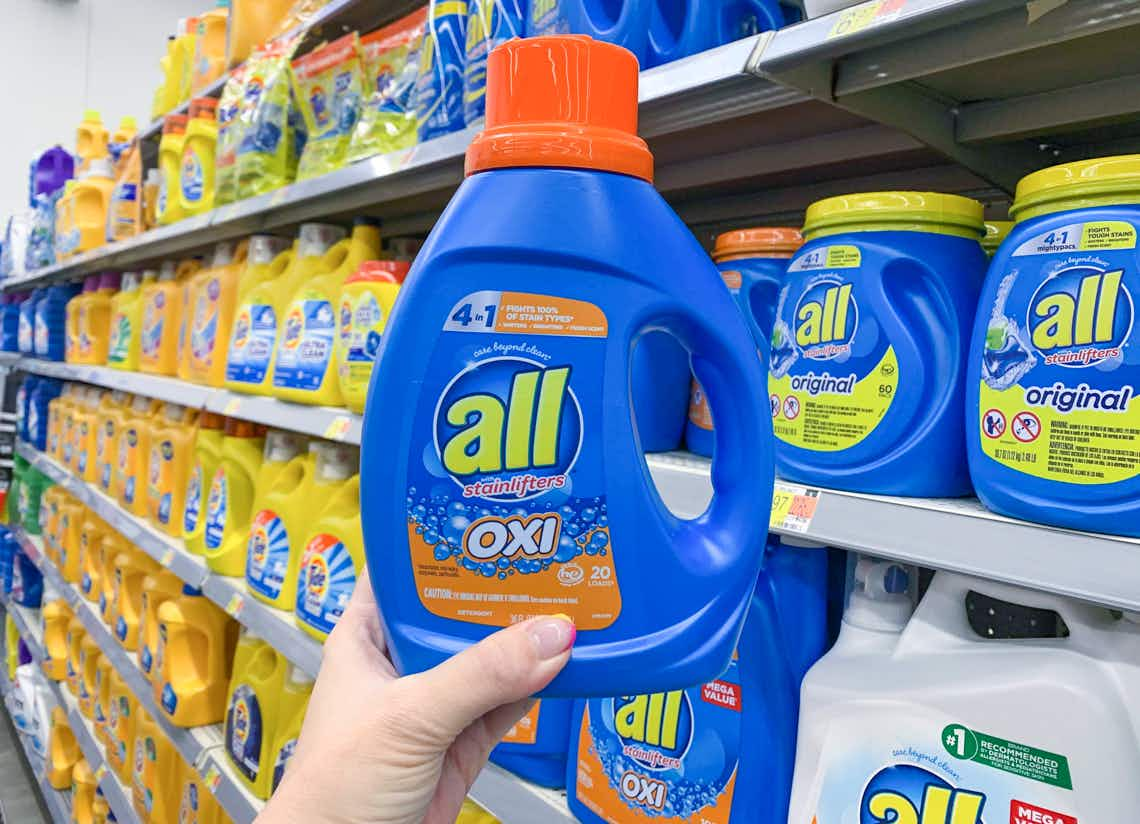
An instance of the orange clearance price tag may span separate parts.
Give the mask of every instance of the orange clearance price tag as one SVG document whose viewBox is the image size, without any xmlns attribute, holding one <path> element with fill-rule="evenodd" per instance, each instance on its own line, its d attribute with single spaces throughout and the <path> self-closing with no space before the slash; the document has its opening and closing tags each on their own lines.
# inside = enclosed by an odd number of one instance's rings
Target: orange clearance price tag
<svg viewBox="0 0 1140 824">
<path fill-rule="evenodd" d="M 235 593 L 229 600 L 225 607 L 225 612 L 232 617 L 237 618 L 243 610 L 245 601 L 243 595 L 239 593 Z"/>
<path fill-rule="evenodd" d="M 770 525 L 772 529 L 805 533 L 809 530 L 821 494 L 819 490 L 777 483 L 774 489 Z"/>
<path fill-rule="evenodd" d="M 203 782 L 207 788 L 211 793 L 215 793 L 221 782 L 221 773 L 215 764 L 211 763 L 203 777 Z"/>
<path fill-rule="evenodd" d="M 339 415 L 332 420 L 324 432 L 323 437 L 327 439 L 340 441 L 345 439 L 352 423 L 352 418 L 345 415 Z"/>
</svg>

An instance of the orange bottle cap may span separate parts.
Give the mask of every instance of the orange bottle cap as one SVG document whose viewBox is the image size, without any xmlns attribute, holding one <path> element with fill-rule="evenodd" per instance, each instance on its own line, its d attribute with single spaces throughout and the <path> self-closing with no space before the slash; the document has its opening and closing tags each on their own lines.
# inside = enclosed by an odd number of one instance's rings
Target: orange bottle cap
<svg viewBox="0 0 1140 824">
<path fill-rule="evenodd" d="M 493 49 L 488 58 L 486 88 L 486 127 L 471 143 L 466 153 L 466 175 L 490 169 L 516 167 L 553 167 L 593 169 L 620 173 L 652 181 L 653 158 L 644 140 L 637 136 L 638 66 L 635 56 L 624 48 L 580 35 L 563 35 L 511 40 Z"/>
<path fill-rule="evenodd" d="M 185 133 L 188 117 L 183 114 L 171 114 L 164 117 L 162 133 L 165 134 L 181 134 Z"/>
<path fill-rule="evenodd" d="M 204 429 L 217 430 L 223 429 L 225 423 L 225 419 L 222 415 L 207 411 L 202 411 L 199 416 L 198 424 L 200 428 Z"/>
<path fill-rule="evenodd" d="M 360 282 L 379 282 L 399 284 L 403 282 L 411 266 L 411 262 L 396 260 L 374 260 L 362 262 L 356 272 L 349 276 L 346 280 L 346 284 Z"/>
<path fill-rule="evenodd" d="M 191 100 L 188 111 L 190 119 L 199 118 L 205 118 L 214 119 L 216 116 L 216 111 L 218 104 L 218 100 L 213 98 L 205 97 L 199 97 Z"/>
<path fill-rule="evenodd" d="M 799 229 L 787 227 L 757 227 L 726 232 L 717 236 L 712 257 L 717 261 L 747 256 L 791 257 L 805 242 Z"/>
</svg>

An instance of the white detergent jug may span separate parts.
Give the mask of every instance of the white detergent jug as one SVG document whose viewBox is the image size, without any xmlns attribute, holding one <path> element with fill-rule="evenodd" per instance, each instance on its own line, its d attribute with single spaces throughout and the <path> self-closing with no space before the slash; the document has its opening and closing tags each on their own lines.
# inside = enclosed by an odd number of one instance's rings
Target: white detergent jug
<svg viewBox="0 0 1140 824">
<path fill-rule="evenodd" d="M 930 588 L 909 621 L 904 601 L 875 583 L 887 565 L 861 562 L 838 642 L 809 672 L 803 683 L 798 750 L 788 824 L 1123 824 L 1137 820 L 1140 803 L 1140 622 L 1118 619 L 1108 610 L 1058 596 L 947 572 L 936 573 Z"/>
</svg>

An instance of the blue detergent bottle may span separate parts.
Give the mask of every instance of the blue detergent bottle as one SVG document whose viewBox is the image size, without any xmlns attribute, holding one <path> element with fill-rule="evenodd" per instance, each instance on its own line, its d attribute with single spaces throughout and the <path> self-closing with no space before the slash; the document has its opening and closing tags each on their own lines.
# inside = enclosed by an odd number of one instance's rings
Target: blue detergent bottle
<svg viewBox="0 0 1140 824">
<path fill-rule="evenodd" d="M 585 824 L 655 820 L 678 822 L 714 821 L 729 824 L 777 823 L 786 821 L 794 763 L 800 680 L 826 648 L 827 553 L 825 549 L 792 547 L 775 541 L 769 546 L 734 662 L 721 677 L 689 690 L 576 701 L 571 725 L 572 743 L 566 778 L 570 811 Z"/>
<path fill-rule="evenodd" d="M 45 297 L 46 289 L 34 289 L 20 304 L 17 335 L 18 339 L 18 351 L 22 354 L 35 355 L 35 312 L 39 301 Z"/>
<path fill-rule="evenodd" d="M 70 284 L 58 284 L 47 288 L 45 295 L 36 305 L 34 324 L 35 354 L 39 357 L 54 361 L 63 361 L 65 357 L 66 333 L 66 307 L 68 302 L 80 292 L 81 285 L 77 283 Z"/>
<path fill-rule="evenodd" d="M 464 125 L 464 85 L 465 57 L 467 40 L 468 0 L 430 0 L 420 55 L 419 72 L 414 91 L 415 108 L 418 127 L 418 140 L 422 142 L 462 129 Z"/>
<path fill-rule="evenodd" d="M 469 127 L 482 122 L 485 112 L 486 78 L 487 57 L 492 49 L 512 38 L 522 36 L 524 29 L 525 11 L 524 0 L 469 0 L 464 75 L 464 123 Z"/>
<path fill-rule="evenodd" d="M 17 433 L 20 439 L 26 442 L 30 442 L 29 414 L 31 400 L 36 389 L 41 381 L 47 379 L 40 376 L 28 373 L 24 378 L 17 391 L 15 400 L 17 417 Z"/>
<path fill-rule="evenodd" d="M 41 572 L 19 546 L 14 536 L 9 532 L 5 541 L 10 541 L 17 544 L 13 559 L 9 595 L 12 601 L 24 607 L 35 609 L 40 608 L 43 591 L 43 578 Z"/>
<path fill-rule="evenodd" d="M 536 701 L 530 711 L 515 725 L 492 751 L 490 760 L 531 782 L 558 790 L 565 786 L 567 757 L 573 700 L 565 699 L 545 699 Z"/>
<path fill-rule="evenodd" d="M 644 0 L 527 0 L 526 36 L 573 34 L 582 34 L 621 46 L 633 52 L 642 66 L 647 65 L 651 3 Z"/>
<path fill-rule="evenodd" d="M 402 673 L 423 671 L 501 627 L 541 614 L 568 613 L 579 630 L 571 661 L 541 697 L 637 694 L 701 684 L 723 672 L 732 656 L 762 557 L 766 524 L 754 511 L 771 496 L 770 436 L 762 376 L 749 334 L 709 258 L 650 183 L 652 157 L 636 133 L 637 66 L 628 51 L 589 38 L 571 36 L 512 40 L 491 53 L 488 76 L 487 128 L 470 144 L 466 178 L 430 235 L 404 285 L 383 338 L 371 385 L 362 448 L 363 526 L 369 566 L 396 666 Z M 718 418 L 724 454 L 711 468 L 715 493 L 707 512 L 694 521 L 680 521 L 663 506 L 648 475 L 631 408 L 631 349 L 646 329 L 668 331 L 686 347 Z"/>
<path fill-rule="evenodd" d="M 649 0 L 650 13 L 646 67 L 653 67 L 749 36 L 783 27 L 788 22 L 784 10 L 777 0 Z"/>
<path fill-rule="evenodd" d="M 806 242 L 791 262 L 779 300 L 771 339 L 769 389 L 779 475 L 785 479 L 858 492 L 930 497 L 967 495 L 971 490 L 965 455 L 964 391 L 969 335 L 987 262 L 979 242 L 984 232 L 982 204 L 962 196 L 922 192 L 874 192 L 833 197 L 810 205 L 804 227 Z"/>
<path fill-rule="evenodd" d="M 20 307 L 28 297 L 30 293 L 10 293 L 0 298 L 0 351 L 11 352 L 19 352 Z"/>
<path fill-rule="evenodd" d="M 1040 170 L 1020 180 L 1010 212 L 1017 222 L 994 255 L 979 303 L 970 350 L 966 391 L 967 441 L 970 470 L 979 499 L 989 508 L 1010 516 L 1063 527 L 1140 537 L 1140 431 L 1136 424 L 1140 383 L 1140 326 L 1137 322 L 1140 275 L 1137 237 L 1140 214 L 1140 154 L 1081 161 Z"/>
<path fill-rule="evenodd" d="M 53 378 L 44 377 L 40 379 L 34 388 L 26 394 L 27 399 L 26 428 L 25 439 L 41 452 L 46 451 L 47 443 L 48 417 L 48 403 L 61 394 L 63 385 L 61 381 Z"/>
<path fill-rule="evenodd" d="M 751 331 L 763 363 L 767 363 L 767 355 L 779 292 L 783 285 L 789 260 L 804 242 L 800 230 L 788 227 L 759 227 L 728 231 L 717 236 L 712 257 L 720 271 L 725 285 L 730 291 Z M 715 437 L 711 412 L 699 383 L 693 380 L 691 389 L 685 433 L 685 441 L 689 451 L 709 458 L 713 455 Z"/>
</svg>

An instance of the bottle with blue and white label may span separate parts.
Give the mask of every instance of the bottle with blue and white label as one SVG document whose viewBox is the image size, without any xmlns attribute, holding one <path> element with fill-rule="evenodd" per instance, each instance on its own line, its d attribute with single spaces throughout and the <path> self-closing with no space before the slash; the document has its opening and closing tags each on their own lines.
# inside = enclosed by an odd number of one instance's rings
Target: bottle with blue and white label
<svg viewBox="0 0 1140 824">
<path fill-rule="evenodd" d="M 979 497 L 986 506 L 1006 515 L 1058 526 L 1140 536 L 1140 429 L 1137 425 L 1140 357 L 1136 296 L 1140 295 L 1140 251 L 1137 244 L 1140 207 L 1140 154 L 1096 159 L 1053 167 L 1028 175 L 1019 183 L 1010 212 L 1017 222 L 994 255 L 980 300 L 971 343 L 966 393 L 970 471 Z"/>
<path fill-rule="evenodd" d="M 638 64 L 628 50 L 581 36 L 514 39 L 490 53 L 486 128 L 467 149 L 467 176 L 412 266 L 380 345 L 364 422 L 361 474 L 365 547 L 394 660 L 402 673 L 423 671 L 500 628 L 542 614 L 567 613 L 579 631 L 570 661 L 541 697 L 640 694 L 681 689 L 715 679 L 730 664 L 760 566 L 768 524 L 754 515 L 772 495 L 771 440 L 762 373 L 749 332 L 706 252 L 652 186 L 652 156 L 636 132 Z M 722 456 L 712 467 L 714 494 L 708 510 L 696 520 L 680 520 L 664 507 L 648 474 L 637 412 L 658 407 L 657 387 L 633 381 L 637 343 L 647 334 L 660 335 L 687 351 L 716 415 Z M 676 433 L 682 428 L 688 375 L 682 370 Z"/>
</svg>

